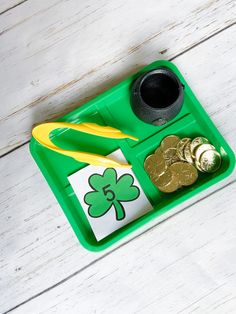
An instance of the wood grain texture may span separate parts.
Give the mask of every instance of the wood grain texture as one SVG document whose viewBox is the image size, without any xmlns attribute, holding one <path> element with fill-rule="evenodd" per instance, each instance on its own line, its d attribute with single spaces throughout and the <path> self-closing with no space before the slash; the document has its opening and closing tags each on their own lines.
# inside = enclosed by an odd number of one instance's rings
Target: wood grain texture
<svg viewBox="0 0 236 314">
<path fill-rule="evenodd" d="M 4 15 L 0 21 L 1 34 L 0 39 L 0 62 L 1 70 L 0 83 L 2 87 L 0 91 L 1 102 L 0 113 L 0 152 L 3 154 L 29 140 L 31 129 L 33 124 L 57 117 L 75 108 L 102 91 L 110 87 L 145 64 L 159 58 L 171 58 L 230 25 L 235 22 L 235 17 L 233 1 L 228 0 L 208 1 L 202 0 L 196 1 L 180 0 L 171 2 L 150 0 L 132 1 L 98 1 L 90 0 L 85 2 L 73 0 L 65 1 L 54 0 L 48 1 L 28 1 L 13 10 L 10 17 Z"/>
<path fill-rule="evenodd" d="M 0 160 L 0 172 L 3 178 L 1 182 L 1 206 L 0 219 L 3 223 L 0 236 L 1 248 L 0 262 L 1 276 L 1 287 L 0 310 L 3 312 L 55 285 L 64 280 L 71 281 L 70 277 L 77 272 L 83 274 L 97 260 L 111 251 L 96 254 L 85 251 L 78 243 L 64 216 L 59 208 L 50 191 L 30 157 L 27 146 L 23 146 Z M 236 27 L 232 27 L 215 36 L 180 56 L 174 61 L 183 73 L 217 126 L 236 151 L 235 134 L 236 129 L 235 120 L 235 73 L 232 69 L 235 51 L 235 39 L 233 35 Z M 199 209 L 204 208 L 202 214 L 213 213 L 212 199 L 206 200 L 202 203 L 196 204 L 188 211 L 194 215 L 198 213 Z M 125 253 L 119 257 L 115 263 L 118 273 L 123 269 L 118 266 L 126 256 L 135 254 L 136 249 L 134 245 Z M 188 202 L 181 205 L 172 212 L 178 211 L 203 197 L 208 195 L 209 189 Z M 229 190 L 225 189 L 217 193 L 220 204 L 222 195 Z M 196 233 L 198 224 L 204 223 L 204 218 L 200 215 L 196 229 Z M 187 230 L 184 226 L 186 233 L 192 234 L 192 223 Z M 227 196 L 231 202 L 235 202 L 235 194 L 231 193 L 231 198 Z M 77 281 L 83 288 L 84 282 L 80 276 Z M 166 229 L 165 233 L 167 238 L 174 235 Z M 54 294 L 53 301 L 61 303 L 61 296 L 58 300 Z M 211 191 L 226 184 L 225 180 Z M 147 228 L 157 223 L 158 219 L 146 226 Z M 224 219 L 231 219 L 226 210 Z M 160 289 L 152 283 L 154 291 Z M 197 246 L 202 244 L 194 237 Z M 90 302 L 84 294 L 84 302 Z M 147 292 L 150 288 L 150 283 L 147 283 Z M 155 257 L 151 259 L 155 266 Z M 232 181 L 235 176 L 230 178 L 228 182 Z M 208 236 L 212 236 L 210 228 Z M 65 290 L 71 300 L 68 290 Z M 77 301 L 77 295 L 72 303 Z M 142 228 L 137 234 L 146 229 Z M 137 242 L 142 241 L 143 235 Z M 175 225 L 175 217 L 172 224 Z M 197 272 L 194 280 L 197 280 Z M 222 210 L 226 209 L 223 205 Z M 59 313 L 60 309 L 56 307 Z M 158 226 L 155 230 L 159 230 Z M 146 303 L 148 299 L 146 295 Z"/>
<path fill-rule="evenodd" d="M 17 6 L 27 1 L 28 0 L 1 0 L 0 3 L 0 14 L 4 14 L 11 10 L 12 9 L 13 9 Z"/>
<path fill-rule="evenodd" d="M 236 272 L 235 268 L 236 260 L 236 231 L 235 224 L 236 216 L 235 205 L 232 201 L 236 192 L 236 182 L 221 190 L 220 194 L 216 193 L 188 210 L 150 230 L 141 236 L 107 256 L 62 284 L 23 305 L 11 313 L 35 313 L 35 308 L 37 313 L 78 313 L 82 314 L 93 313 L 151 313 L 215 313 L 219 314 L 226 313 L 235 313 L 236 299 Z"/>
</svg>

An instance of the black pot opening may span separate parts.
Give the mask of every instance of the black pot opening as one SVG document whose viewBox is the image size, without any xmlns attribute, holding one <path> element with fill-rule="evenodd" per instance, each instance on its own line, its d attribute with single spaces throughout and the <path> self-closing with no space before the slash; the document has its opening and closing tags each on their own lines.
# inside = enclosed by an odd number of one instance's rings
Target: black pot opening
<svg viewBox="0 0 236 314">
<path fill-rule="evenodd" d="M 153 108 L 164 108 L 168 107 L 174 103 L 177 99 L 179 95 L 179 84 L 175 79 L 168 75 L 164 73 L 154 73 L 144 79 L 141 85 L 140 90 L 140 94 L 144 102 L 149 106 Z"/>
</svg>

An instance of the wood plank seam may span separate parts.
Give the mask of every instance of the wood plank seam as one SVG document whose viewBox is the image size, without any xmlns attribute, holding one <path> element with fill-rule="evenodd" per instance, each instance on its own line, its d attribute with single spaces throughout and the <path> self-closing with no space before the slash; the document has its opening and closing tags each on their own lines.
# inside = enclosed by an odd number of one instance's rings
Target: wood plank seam
<svg viewBox="0 0 236 314">
<path fill-rule="evenodd" d="M 8 134 L 2 142 L 2 148 L 1 153 L 4 153 L 29 139 L 31 126 L 34 122 L 39 123 L 50 117 L 51 119 L 56 117 L 55 110 L 60 116 L 81 104 L 92 96 L 96 96 L 99 92 L 99 88 L 95 84 L 94 94 L 90 96 L 89 86 L 92 86 L 93 78 L 101 75 L 103 78 L 100 84 L 102 90 L 118 82 L 124 77 L 132 73 L 132 66 L 127 63 L 127 71 L 125 72 L 125 64 L 127 59 L 139 59 L 140 67 L 142 62 L 141 57 L 144 52 L 145 64 L 161 56 L 160 51 L 163 53 L 164 48 L 168 48 L 167 54 L 169 58 L 194 44 L 206 36 L 232 23 L 234 19 L 231 12 L 232 1 L 225 1 L 224 19 L 217 19 L 217 15 L 222 11 L 220 2 L 206 1 L 211 3 L 204 12 L 205 4 L 200 5 L 196 5 L 188 10 L 188 19 L 183 18 L 182 13 L 178 18 L 167 20 L 161 28 L 151 28 L 146 34 L 138 36 L 136 40 L 127 41 L 122 39 L 124 44 L 120 43 L 120 48 L 110 53 L 109 40 L 107 41 L 108 51 L 108 56 L 99 58 L 90 65 L 86 59 L 86 53 L 82 48 L 81 57 L 85 60 L 85 64 L 80 71 L 79 64 L 75 64 L 75 68 L 66 67 L 65 72 L 57 66 L 60 58 L 55 62 L 52 58 L 48 64 L 39 61 L 40 66 L 35 68 L 33 61 L 40 57 L 40 60 L 47 55 L 52 56 L 54 49 L 49 48 L 51 44 L 57 43 L 59 48 L 64 46 L 61 39 L 65 39 L 68 43 L 70 33 L 75 34 L 82 29 L 80 23 L 74 27 L 80 15 L 78 11 L 71 22 L 63 22 L 61 27 L 58 20 L 46 23 L 47 27 L 41 29 L 36 27 L 34 32 L 39 33 L 39 43 L 34 45 L 33 34 L 29 34 L 28 39 L 25 47 L 20 39 L 15 48 L 10 42 L 9 50 L 6 48 L 2 49 L 3 54 L 3 65 L 8 63 L 6 60 L 10 58 L 16 59 L 16 66 L 19 66 L 18 74 L 22 76 L 22 70 L 17 60 L 20 58 L 29 65 L 24 68 L 28 69 L 32 67 L 31 73 L 27 73 L 21 81 L 22 88 L 25 92 L 22 97 L 18 83 L 14 89 L 15 99 L 20 99 L 16 102 L 10 93 L 5 93 L 5 90 L 10 90 L 13 88 L 7 83 L 3 90 L 3 99 L 6 105 L 6 109 L 2 116 L 6 116 L 1 127 L 11 125 L 12 121 L 22 119 L 22 124 L 17 124 L 16 137 L 10 127 Z M 23 108 L 34 100 L 46 95 L 65 83 L 69 82 L 110 59 L 113 54 L 114 60 L 120 57 L 126 58 L 117 63 L 113 66 L 107 66 L 93 75 L 70 87 L 59 92 L 47 100 L 41 100 L 38 105 L 28 110 L 24 110 L 13 116 L 10 115 L 18 109 Z M 27 13 L 26 19 L 34 13 L 37 15 L 26 22 L 34 25 L 34 17 L 37 21 L 40 17 L 36 14 L 43 11 L 41 5 L 34 9 L 34 5 L 30 2 L 13 12 L 17 18 L 9 22 L 4 18 L 2 30 L 4 30 L 14 26 L 17 22 L 21 22 L 24 17 L 24 12 Z M 56 80 L 50 80 L 49 84 L 43 82 L 45 75 L 41 76 L 48 66 L 54 68 L 54 71 L 59 73 Z M 22 24 L 13 31 L 3 36 L 2 40 L 7 43 L 12 36 L 17 35 L 17 29 L 25 26 Z M 120 68 L 111 79 L 113 83 L 105 80 L 105 75 L 107 69 L 107 75 L 113 72 L 108 68 L 118 68 L 121 64 Z M 139 49 L 138 44 L 147 40 L 162 30 L 161 35 L 148 42 Z M 91 16 L 92 24 L 99 20 L 102 12 L 106 13 L 106 10 L 99 11 L 99 19 Z M 58 6 L 59 13 L 63 15 L 61 11 L 65 5 L 62 0 Z M 73 47 L 73 53 L 81 51 L 77 43 Z M 168 41 L 168 37 L 172 38 L 173 44 L 169 46 Z M 81 24 L 85 23 L 86 28 L 91 24 L 86 21 Z M 48 112 L 44 113 L 44 108 L 48 105 Z M 30 55 L 35 55 L 34 60 L 30 60 Z M 138 63 L 133 66 L 133 70 L 138 68 Z M 46 48 L 49 47 L 41 56 L 41 51 Z M 64 95 L 69 93 L 69 98 L 64 98 Z M 195 10 L 203 13 L 196 15 Z M 119 40 L 119 28 L 116 31 Z M 47 10 L 42 15 L 50 14 Z M 135 35 L 137 32 L 138 28 L 135 26 Z M 82 8 L 87 13 L 87 9 L 82 6 Z M 176 36 L 180 30 L 181 36 Z M 34 76 L 39 74 L 39 80 Z M 58 104 L 58 111 L 54 108 Z M 39 111 L 42 113 L 40 121 Z M 18 49 L 22 46 L 22 52 Z M 131 50 L 132 54 L 126 54 Z M 70 58 L 64 58 L 69 62 Z M 11 70 L 8 75 L 12 75 Z M 206 14 L 207 19 L 203 18 Z M 148 12 L 152 18 L 152 14 Z M 85 17 L 84 13 L 81 17 Z M 193 36 L 194 40 L 190 40 Z M 85 41 L 85 49 L 87 49 Z"/>
<path fill-rule="evenodd" d="M 222 123 L 227 120 L 227 116 L 223 116 L 225 117 L 222 117 L 220 123 L 222 120 Z M 24 299 L 28 299 L 30 295 L 28 297 L 26 294 L 25 298 L 21 298 L 24 300 Z M 211 110 L 211 116 L 214 116 L 212 115 L 216 113 Z M 34 294 L 32 295 L 37 294 L 37 290 L 36 289 L 35 293 L 31 293 Z M 224 132 L 224 136 L 230 132 L 225 133 L 227 132 Z M 40 293 L 40 290 L 42 291 L 45 289 L 40 289 L 39 290 Z M 64 277 L 67 277 L 68 276 L 68 273 L 66 274 L 67 276 Z M 220 126 L 218 122 L 218 127 Z M 8 307 L 11 307 L 11 304 L 9 304 L 10 306 Z M 195 79 L 196 81 L 196 77 L 195 75 Z M 206 100 L 206 104 L 207 106 L 207 102 Z M 52 282 L 51 287 L 53 284 Z M 192 49 L 191 47 L 190 51 Z M 27 140 L 26 144 L 28 142 Z M 47 287 L 44 288 L 46 289 Z M 18 300 L 21 301 L 23 300 Z M 19 303 L 21 302 L 16 302 Z M 180 54 L 182 54 L 181 52 Z M 84 264 L 83 266 L 85 266 Z M 77 276 L 76 278 L 78 278 Z M 184 57 L 185 59 L 185 56 Z M 226 106 L 225 107 L 226 109 Z M 232 109 L 232 106 L 231 107 Z M 70 276 L 70 273 L 69 274 Z"/>
<path fill-rule="evenodd" d="M 19 109 L 11 113 L 7 118 L 13 116 L 26 108 L 31 108 L 43 101 L 44 101 L 57 94 L 61 92 L 66 90 L 67 88 L 72 86 L 80 81 L 96 72 L 101 68 L 109 64 L 114 64 L 120 61 L 125 57 L 127 57 L 127 55 L 124 56 L 119 58 L 115 60 L 111 59 L 107 61 L 95 68 L 84 74 L 80 77 L 78 79 L 74 79 L 68 82 L 63 84 L 52 90 L 46 95 L 43 95 L 33 101 L 22 108 Z M 219 30 L 200 41 L 192 46 L 184 50 L 180 53 L 176 55 L 169 59 L 171 61 L 187 52 L 201 44 L 231 27 L 235 25 L 235 21 L 229 25 Z M 145 44 L 160 34 L 158 33 L 157 33 L 144 41 L 137 46 L 130 48 L 128 54 L 133 54 L 131 53 L 135 52 Z M 0 120 L 0 121 L 4 119 L 6 119 L 5 118 L 1 119 Z"/>
<path fill-rule="evenodd" d="M 159 225 L 164 223 L 188 209 L 189 209 L 196 204 L 208 198 L 222 190 L 232 185 L 236 182 L 236 178 L 222 187 L 212 192 L 196 201 L 177 212 L 154 225 L 146 230 L 140 234 L 125 242 L 110 251 L 97 259 L 93 260 L 93 261 L 82 268 L 76 271 L 70 275 L 44 290 L 36 294 L 24 301 L 4 312 L 1 314 L 7 314 L 18 308 L 23 305 L 33 300 L 42 295 L 66 282 L 72 278 L 80 273 L 81 273 L 91 266 L 108 256 L 122 247 L 139 238 L 145 234 L 146 234 L 155 228 Z"/>
<path fill-rule="evenodd" d="M 22 1 L 8 8 L 1 12 L 0 11 L 0 15 L 2 15 L 19 6 L 24 3 L 28 1 L 29 0 L 22 0 Z"/>
<path fill-rule="evenodd" d="M 66 90 L 66 88 L 73 85 L 81 80 L 86 76 L 88 76 L 92 74 L 98 70 L 99 68 L 104 66 L 109 63 L 113 64 L 121 60 L 119 59 L 112 62 L 111 60 L 107 61 L 103 64 L 101 65 L 97 68 L 90 71 L 76 80 L 73 80 L 67 83 L 57 87 L 56 89 L 50 92 L 46 95 L 40 97 L 24 107 L 17 110 L 7 117 L 8 118 L 29 107 L 33 107 L 42 101 L 43 101 L 53 96 L 59 92 Z M 236 24 L 234 21 L 233 23 L 219 30 L 205 38 L 197 43 L 177 54 L 169 59 L 169 61 L 173 61 L 180 56 L 190 51 L 208 40 L 216 36 L 226 30 L 232 27 Z M 30 139 L 25 142 L 2 154 L 0 157 L 4 157 L 6 156 L 17 149 L 29 143 Z M 131 53 L 132 53 L 137 50 L 133 49 Z M 57 118 L 53 118 L 53 119 L 48 121 L 56 120 L 55 119 Z M 137 46 L 139 47 L 141 44 Z M 2 120 L 1 118 L 0 121 Z"/>
<path fill-rule="evenodd" d="M 0 36 L 1 36 L 6 33 L 10 31 L 16 27 L 17 27 L 28 20 L 29 19 L 33 17 L 33 16 L 39 14 L 37 13 L 41 13 L 49 9 L 50 9 L 58 4 L 61 1 L 59 1 L 54 4 L 48 7 L 47 8 L 47 9 L 40 11 L 21 21 L 6 29 L 1 32 L 0 31 Z M 30 0 L 26 0 L 21 3 L 16 5 L 15 7 L 19 5 L 24 3 L 25 2 Z"/>
</svg>

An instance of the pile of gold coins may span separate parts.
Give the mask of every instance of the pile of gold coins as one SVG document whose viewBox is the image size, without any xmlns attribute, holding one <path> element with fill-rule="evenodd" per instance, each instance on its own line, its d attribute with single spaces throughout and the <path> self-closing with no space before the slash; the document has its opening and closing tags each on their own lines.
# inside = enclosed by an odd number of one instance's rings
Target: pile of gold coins
<svg viewBox="0 0 236 314">
<path fill-rule="evenodd" d="M 213 145 L 211 145 L 207 139 L 203 137 L 197 137 L 191 140 L 190 138 L 184 138 L 180 139 L 178 136 L 170 135 L 163 139 L 160 146 L 155 150 L 154 154 L 148 156 L 144 163 L 144 167 L 149 175 L 151 180 L 158 188 L 161 192 L 170 193 L 176 191 L 179 187 L 192 185 L 198 179 L 198 171 L 211 173 L 217 171 L 221 164 L 221 157 Z"/>
</svg>

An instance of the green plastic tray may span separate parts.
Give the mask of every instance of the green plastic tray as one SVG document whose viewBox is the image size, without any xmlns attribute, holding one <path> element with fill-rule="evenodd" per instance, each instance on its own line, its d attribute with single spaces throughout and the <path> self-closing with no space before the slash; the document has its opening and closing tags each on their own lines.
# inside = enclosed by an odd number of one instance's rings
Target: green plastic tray
<svg viewBox="0 0 236 314">
<path fill-rule="evenodd" d="M 153 210 L 136 220 L 116 231 L 99 242 L 95 238 L 88 221 L 74 192 L 68 181 L 67 177 L 87 165 L 42 147 L 33 137 L 30 143 L 30 150 L 32 155 L 42 172 L 61 206 L 81 244 L 88 249 L 94 251 L 99 251 L 108 247 L 151 220 L 228 176 L 233 171 L 235 164 L 235 157 L 233 152 L 230 148 L 198 101 L 175 65 L 167 61 L 156 61 L 122 82 L 90 101 L 85 105 L 69 113 L 58 120 L 74 123 L 93 122 L 103 125 L 109 125 L 117 128 L 128 134 L 138 137 L 141 141 L 137 142 L 129 140 L 119 140 L 107 139 L 74 131 L 70 129 L 60 129 L 53 132 L 52 139 L 55 144 L 65 149 L 77 150 L 76 149 L 107 155 L 116 149 L 120 148 L 128 161 L 132 166 L 134 172 L 147 197 L 153 206 Z M 196 184 L 181 189 L 171 194 L 161 193 L 151 182 L 143 167 L 146 156 L 153 152 L 163 138 L 170 134 L 175 134 L 181 137 L 187 137 L 206 136 L 222 155 L 222 166 L 215 174 L 200 174 Z M 138 119 L 131 110 L 130 101 L 130 88 L 135 78 L 147 71 L 160 66 L 165 66 L 175 72 L 185 86 L 185 100 L 181 112 L 170 122 L 162 126 L 153 126 L 145 123 Z"/>
</svg>

